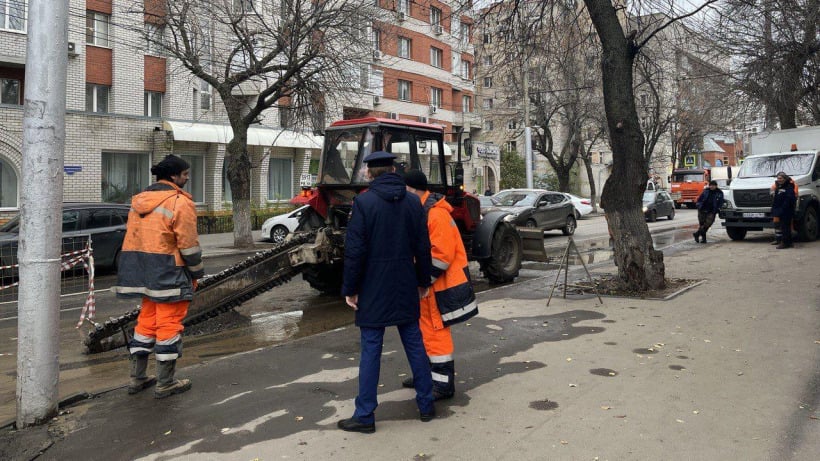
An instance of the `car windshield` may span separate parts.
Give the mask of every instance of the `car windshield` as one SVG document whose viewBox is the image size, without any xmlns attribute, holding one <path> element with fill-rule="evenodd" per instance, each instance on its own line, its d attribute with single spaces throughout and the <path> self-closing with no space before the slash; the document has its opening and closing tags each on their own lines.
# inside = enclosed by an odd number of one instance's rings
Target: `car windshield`
<svg viewBox="0 0 820 461">
<path fill-rule="evenodd" d="M 0 232 L 19 233 L 19 217 L 16 217 L 1 226 L 0 227 Z"/>
<path fill-rule="evenodd" d="M 680 183 L 687 182 L 699 182 L 704 181 L 704 173 L 677 173 L 673 175 L 672 181 Z"/>
<path fill-rule="evenodd" d="M 797 153 L 795 154 L 770 156 L 752 157 L 746 158 L 739 171 L 738 177 L 743 178 L 768 177 L 775 177 L 778 172 L 784 172 L 790 176 L 799 176 L 809 174 L 814 157 L 814 153 Z"/>
<path fill-rule="evenodd" d="M 643 197 L 643 202 L 654 202 L 656 196 L 655 192 L 644 192 Z"/>
<path fill-rule="evenodd" d="M 488 196 L 480 196 L 479 198 L 480 206 L 485 207 L 490 207 L 495 205 L 495 204 L 492 198 Z"/>
<path fill-rule="evenodd" d="M 502 192 L 493 196 L 493 200 L 497 205 L 502 206 L 518 207 L 533 206 L 538 195 L 536 192 L 510 191 L 508 192 Z"/>
</svg>

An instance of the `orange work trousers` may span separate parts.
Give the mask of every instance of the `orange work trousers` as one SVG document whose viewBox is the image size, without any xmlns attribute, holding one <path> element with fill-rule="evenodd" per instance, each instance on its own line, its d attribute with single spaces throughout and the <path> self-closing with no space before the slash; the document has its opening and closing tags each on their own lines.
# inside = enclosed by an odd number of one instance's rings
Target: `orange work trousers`
<svg viewBox="0 0 820 461">
<path fill-rule="evenodd" d="M 135 332 L 143 336 L 154 338 L 159 342 L 166 341 L 182 333 L 184 328 L 182 323 L 187 313 L 190 302 L 186 300 L 170 303 L 161 303 L 153 301 L 147 297 L 143 297 L 141 310 L 136 323 Z"/>
<path fill-rule="evenodd" d="M 450 327 L 444 327 L 435 299 L 435 296 L 431 290 L 429 295 L 421 300 L 420 307 L 420 327 L 426 352 L 429 358 L 438 357 L 448 357 L 447 360 L 452 360 L 452 355 L 454 351 L 454 346 Z"/>
</svg>

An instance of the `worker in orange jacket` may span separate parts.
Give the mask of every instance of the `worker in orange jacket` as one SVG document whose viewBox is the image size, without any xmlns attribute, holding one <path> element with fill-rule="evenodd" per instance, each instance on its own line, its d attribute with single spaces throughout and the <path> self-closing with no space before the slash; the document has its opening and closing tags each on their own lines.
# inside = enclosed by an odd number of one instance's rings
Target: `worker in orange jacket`
<svg viewBox="0 0 820 461">
<path fill-rule="evenodd" d="M 430 362 L 434 388 L 433 393 L 436 400 L 451 398 L 454 394 L 454 348 L 450 326 L 475 316 L 479 312 L 470 278 L 466 251 L 458 228 L 451 215 L 453 208 L 441 194 L 428 192 L 427 177 L 420 170 L 412 170 L 404 174 L 407 190 L 419 197 L 427 214 L 427 222 L 431 245 L 433 267 L 431 272 L 433 284 L 429 294 L 420 301 L 420 326 L 427 356 Z M 404 387 L 413 387 L 413 378 L 408 378 L 403 381 Z"/>
<path fill-rule="evenodd" d="M 191 195 L 181 189 L 189 179 L 190 165 L 180 157 L 169 155 L 150 169 L 158 181 L 133 197 L 128 218 L 126 234 L 119 259 L 117 285 L 111 289 L 119 297 L 141 297 L 142 303 L 133 338 L 128 343 L 131 360 L 131 380 L 128 387 L 128 394 L 135 394 L 156 384 L 154 398 L 163 398 L 186 391 L 192 387 L 189 379 L 174 379 L 176 360 L 181 356 L 183 323 L 198 279 L 204 275 L 201 250 L 198 242 L 196 209 Z M 153 351 L 157 360 L 158 380 L 146 374 L 148 357 Z"/>
</svg>

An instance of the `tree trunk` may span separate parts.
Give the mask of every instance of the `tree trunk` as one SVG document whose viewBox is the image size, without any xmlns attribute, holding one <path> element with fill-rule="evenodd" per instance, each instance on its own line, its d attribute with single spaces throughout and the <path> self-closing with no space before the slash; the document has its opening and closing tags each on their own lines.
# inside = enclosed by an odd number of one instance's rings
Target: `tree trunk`
<svg viewBox="0 0 820 461">
<path fill-rule="evenodd" d="M 602 45 L 602 66 L 604 102 L 610 141 L 613 151 L 613 167 L 611 181 L 607 181 L 603 189 L 602 204 L 605 210 L 609 229 L 613 237 L 616 262 L 620 279 L 626 288 L 637 290 L 658 289 L 665 287 L 663 253 L 654 249 L 651 237 L 642 212 L 642 194 L 644 190 L 648 171 L 643 155 L 644 138 L 640 129 L 633 93 L 633 65 L 636 51 L 631 40 L 624 35 L 615 9 L 609 0 L 584 0 Z"/>
<path fill-rule="evenodd" d="M 587 155 L 582 158 L 589 183 L 590 187 L 590 198 L 594 213 L 598 213 L 597 204 L 597 186 L 595 182 L 592 168 L 591 163 L 588 151 Z"/>
<path fill-rule="evenodd" d="M 250 200 L 250 178 L 251 164 L 247 149 L 247 127 L 234 128 L 234 136 L 227 146 L 225 159 L 229 183 L 231 188 L 234 231 L 234 247 L 239 248 L 252 248 L 254 244 L 252 234 Z"/>
</svg>

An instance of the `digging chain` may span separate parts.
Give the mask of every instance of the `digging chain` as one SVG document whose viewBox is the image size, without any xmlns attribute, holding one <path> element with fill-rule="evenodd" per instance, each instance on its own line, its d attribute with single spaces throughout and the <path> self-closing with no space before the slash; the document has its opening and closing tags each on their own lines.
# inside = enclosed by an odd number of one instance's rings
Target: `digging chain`
<svg viewBox="0 0 820 461">
<path fill-rule="evenodd" d="M 213 275 L 206 276 L 199 280 L 197 290 L 200 291 L 229 279 L 240 272 L 261 262 L 273 258 L 281 257 L 286 258 L 289 251 L 305 243 L 312 242 L 317 237 L 315 232 L 296 235 L 287 241 L 267 250 L 261 251 L 239 263 Z M 190 327 L 228 311 L 257 296 L 289 281 L 302 270 L 303 266 L 299 267 L 293 267 L 287 262 L 278 273 L 265 283 L 257 287 L 253 291 L 245 293 L 222 304 L 213 306 L 192 316 L 187 317 L 182 324 L 186 327 Z M 96 324 L 94 329 L 89 332 L 83 343 L 90 351 L 97 350 L 100 341 L 120 332 L 137 319 L 141 308 L 137 308 L 118 317 L 113 317 L 102 323 Z"/>
</svg>

